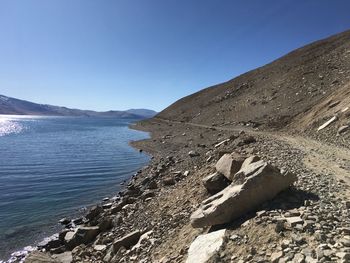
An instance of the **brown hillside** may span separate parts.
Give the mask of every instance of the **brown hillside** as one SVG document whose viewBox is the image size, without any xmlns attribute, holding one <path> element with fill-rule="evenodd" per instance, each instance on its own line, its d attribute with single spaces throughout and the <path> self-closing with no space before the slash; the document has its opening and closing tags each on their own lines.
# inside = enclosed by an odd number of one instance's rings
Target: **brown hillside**
<svg viewBox="0 0 350 263">
<path fill-rule="evenodd" d="M 217 126 L 240 124 L 262 125 L 266 128 L 282 128 L 291 122 L 294 117 L 309 110 L 314 106 L 328 97 L 336 90 L 346 85 L 350 79 L 350 30 L 300 48 L 264 66 L 251 71 L 224 83 L 205 89 L 179 100 L 161 112 L 158 117 L 166 119 L 210 125 L 219 125 Z"/>
</svg>

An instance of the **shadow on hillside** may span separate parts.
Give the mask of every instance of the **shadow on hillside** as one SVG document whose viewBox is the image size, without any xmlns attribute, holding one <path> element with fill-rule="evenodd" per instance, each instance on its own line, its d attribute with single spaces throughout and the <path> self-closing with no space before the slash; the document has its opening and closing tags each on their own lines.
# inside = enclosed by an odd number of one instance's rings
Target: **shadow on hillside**
<svg viewBox="0 0 350 263">
<path fill-rule="evenodd" d="M 305 201 L 309 200 L 312 201 L 316 201 L 320 199 L 316 194 L 302 190 L 292 187 L 277 195 L 274 199 L 266 202 L 253 211 L 240 218 L 233 221 L 233 222 L 221 225 L 212 226 L 209 232 L 210 232 L 225 228 L 228 229 L 234 229 L 239 228 L 242 224 L 251 219 L 257 216 L 256 212 L 264 210 L 267 211 L 277 210 L 281 210 L 282 214 L 288 210 L 295 209 L 305 205 Z"/>
</svg>

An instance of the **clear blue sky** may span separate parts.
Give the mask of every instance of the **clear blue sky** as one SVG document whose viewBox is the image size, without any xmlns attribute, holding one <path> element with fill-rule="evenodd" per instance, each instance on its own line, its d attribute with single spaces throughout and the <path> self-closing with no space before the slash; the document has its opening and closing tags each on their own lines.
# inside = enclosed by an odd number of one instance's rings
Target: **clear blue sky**
<svg viewBox="0 0 350 263">
<path fill-rule="evenodd" d="M 208 86 L 225 81 L 249 70 L 265 64 L 296 48 L 313 41 L 350 28 L 350 0 L 243 0 L 239 1 L 229 0 L 109 0 L 0 0 L 0 94 L 26 99 L 31 101 L 85 109 L 106 110 L 112 109 L 149 108 L 159 111 L 178 99 Z"/>
</svg>

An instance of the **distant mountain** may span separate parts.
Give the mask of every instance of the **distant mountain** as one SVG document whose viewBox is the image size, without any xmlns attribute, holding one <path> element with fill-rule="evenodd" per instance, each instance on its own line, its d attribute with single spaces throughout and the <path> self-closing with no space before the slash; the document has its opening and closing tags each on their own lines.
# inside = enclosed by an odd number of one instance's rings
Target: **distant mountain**
<svg viewBox="0 0 350 263">
<path fill-rule="evenodd" d="M 154 116 L 158 113 L 152 110 L 146 109 L 130 109 L 125 112 L 127 112 L 133 114 L 144 116 L 148 118 L 154 117 Z"/>
<path fill-rule="evenodd" d="M 46 104 L 39 104 L 27 101 L 0 95 L 0 114 L 23 115 L 55 116 L 84 116 L 107 117 L 130 118 L 139 119 L 143 119 L 152 117 L 157 114 L 155 111 L 144 109 L 133 109 L 125 111 L 113 111 L 99 112 L 88 110 L 72 109 L 64 107 L 48 105 Z"/>
</svg>

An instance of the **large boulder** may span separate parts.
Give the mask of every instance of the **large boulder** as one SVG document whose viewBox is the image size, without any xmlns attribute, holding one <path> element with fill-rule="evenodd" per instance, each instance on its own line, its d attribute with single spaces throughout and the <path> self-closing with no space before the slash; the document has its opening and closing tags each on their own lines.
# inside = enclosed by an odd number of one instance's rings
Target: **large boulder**
<svg viewBox="0 0 350 263">
<path fill-rule="evenodd" d="M 205 178 L 202 179 L 203 184 L 209 193 L 214 194 L 222 190 L 228 186 L 231 182 L 222 174 L 218 172 L 215 172 L 215 173 L 205 177 Z"/>
<path fill-rule="evenodd" d="M 225 229 L 221 230 L 220 230 L 206 234 L 201 235 L 196 238 L 192 243 L 190 246 L 188 253 L 188 257 L 186 261 L 186 263 L 204 263 L 211 259 L 213 255 L 217 253 L 223 245 L 224 243 L 225 232 L 226 230 Z"/>
<path fill-rule="evenodd" d="M 244 162 L 245 158 L 241 155 L 234 153 L 230 154 L 225 154 L 220 158 L 215 167 L 218 172 L 222 174 L 228 179 L 231 181 L 235 173 L 239 171 L 243 162 Z"/>
<path fill-rule="evenodd" d="M 260 161 L 249 164 L 240 171 L 244 178 L 244 182 L 238 185 L 232 184 L 213 196 L 203 201 L 201 207 L 191 215 L 191 225 L 197 228 L 227 223 L 242 216 L 246 213 L 254 209 L 261 204 L 275 197 L 278 193 L 287 188 L 296 180 L 296 176 L 289 173 L 283 174 L 282 175 L 278 169 L 263 161 Z"/>
</svg>

